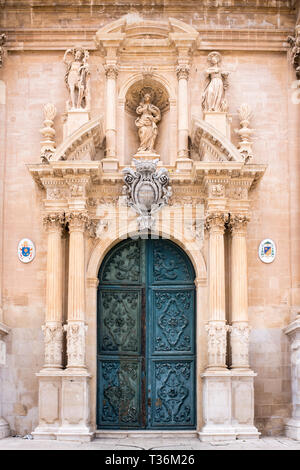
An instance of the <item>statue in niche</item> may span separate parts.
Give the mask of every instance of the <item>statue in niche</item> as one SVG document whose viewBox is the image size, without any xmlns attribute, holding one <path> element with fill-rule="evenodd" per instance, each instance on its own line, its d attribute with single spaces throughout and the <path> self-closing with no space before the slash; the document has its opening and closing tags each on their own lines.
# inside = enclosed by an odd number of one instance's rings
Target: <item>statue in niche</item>
<svg viewBox="0 0 300 470">
<path fill-rule="evenodd" d="M 135 123 L 138 128 L 138 133 L 140 140 L 140 146 L 137 152 L 153 152 L 155 140 L 158 132 L 157 124 L 161 119 L 161 113 L 159 108 L 151 103 L 152 99 L 151 93 L 145 92 L 142 100 L 139 105 L 136 109 L 136 113 L 141 116 L 136 119 Z"/>
<path fill-rule="evenodd" d="M 87 61 L 89 57 L 89 52 L 81 47 L 66 50 L 63 61 L 66 65 L 65 81 L 70 95 L 69 105 L 69 109 L 83 109 L 87 108 L 89 95 L 88 97 L 89 68 Z"/>
<path fill-rule="evenodd" d="M 228 77 L 229 73 L 225 71 L 221 70 L 220 64 L 221 62 L 221 57 L 220 53 L 214 51 L 209 54 L 207 58 L 210 65 L 206 71 L 207 79 L 207 83 L 204 92 L 202 96 L 202 106 L 204 111 L 226 112 L 228 108 L 227 103 L 225 97 L 225 91 L 228 87 Z"/>
</svg>

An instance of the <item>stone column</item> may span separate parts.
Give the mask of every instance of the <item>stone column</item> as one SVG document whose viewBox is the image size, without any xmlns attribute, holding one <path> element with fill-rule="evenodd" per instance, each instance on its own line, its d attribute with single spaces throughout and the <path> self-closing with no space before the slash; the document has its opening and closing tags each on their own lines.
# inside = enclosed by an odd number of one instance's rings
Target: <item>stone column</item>
<svg viewBox="0 0 300 470">
<path fill-rule="evenodd" d="M 70 235 L 69 244 L 69 271 L 68 294 L 68 324 L 64 326 L 67 333 L 67 343 L 68 369 L 86 369 L 85 360 L 85 335 L 86 331 L 85 320 L 85 251 L 84 234 L 88 218 L 86 212 L 72 212 L 67 214 L 66 219 L 69 225 L 69 231 Z"/>
<path fill-rule="evenodd" d="M 232 326 L 230 327 L 231 343 L 231 349 L 232 369 L 249 369 L 249 335 L 251 329 L 248 324 L 248 291 L 247 268 L 247 255 L 246 234 L 248 218 L 244 215 L 233 215 L 230 219 L 230 226 L 232 239 L 231 258 L 231 298 L 232 312 L 231 316 Z"/>
<path fill-rule="evenodd" d="M 179 63 L 176 69 L 177 76 L 178 80 L 178 158 L 188 158 L 188 135 L 189 131 L 188 118 L 188 79 L 190 70 L 190 66 L 186 63 Z"/>
<path fill-rule="evenodd" d="M 226 339 L 228 328 L 226 324 L 225 301 L 225 270 L 224 247 L 224 232 L 227 216 L 222 213 L 214 213 L 209 215 L 206 220 L 207 227 L 209 231 L 209 321 L 206 326 L 206 330 L 208 334 L 208 368 L 216 370 L 222 369 L 226 369 Z"/>
<path fill-rule="evenodd" d="M 44 368 L 49 369 L 62 369 L 63 329 L 62 325 L 63 317 L 62 279 L 62 232 L 64 221 L 64 215 L 60 213 L 52 213 L 44 216 L 44 221 L 48 234 L 47 259 L 47 273 L 46 296 L 46 305 L 45 324 L 42 328 L 44 333 L 45 341 L 45 361 Z"/>
<path fill-rule="evenodd" d="M 289 437 L 300 441 L 300 315 L 298 315 L 296 319 L 289 325 L 284 329 L 284 333 L 287 334 L 290 340 L 291 352 L 291 368 L 292 390 L 292 403 L 293 407 L 292 412 L 292 417 L 287 423 L 285 427 L 286 435 Z"/>
<path fill-rule="evenodd" d="M 118 74 L 118 68 L 115 60 L 114 62 L 109 62 L 104 66 L 106 75 L 106 140 L 106 158 L 116 158 L 116 82 Z"/>
</svg>

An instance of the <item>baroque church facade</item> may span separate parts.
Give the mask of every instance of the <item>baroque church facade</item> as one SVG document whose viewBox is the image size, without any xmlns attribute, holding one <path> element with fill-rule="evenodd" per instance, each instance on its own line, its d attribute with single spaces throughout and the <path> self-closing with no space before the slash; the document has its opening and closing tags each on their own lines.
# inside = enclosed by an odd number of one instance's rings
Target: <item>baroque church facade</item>
<svg viewBox="0 0 300 470">
<path fill-rule="evenodd" d="M 0 2 L 0 230 L 0 437 L 32 433 L 34 439 L 87 440 L 147 432 L 171 436 L 198 436 L 200 440 L 258 439 L 260 435 L 286 435 L 300 441 L 300 184 L 299 144 L 300 104 L 300 4 L 292 0 L 228 0 L 131 2 L 46 0 L 37 2 L 6 0 Z"/>
</svg>

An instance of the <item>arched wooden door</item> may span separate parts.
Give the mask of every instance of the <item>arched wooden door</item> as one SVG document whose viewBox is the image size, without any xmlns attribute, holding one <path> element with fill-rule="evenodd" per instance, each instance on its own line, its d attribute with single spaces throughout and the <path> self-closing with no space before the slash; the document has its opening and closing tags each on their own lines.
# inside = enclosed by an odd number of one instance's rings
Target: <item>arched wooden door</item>
<svg viewBox="0 0 300 470">
<path fill-rule="evenodd" d="M 97 341 L 97 362 L 98 366 L 97 391 L 97 425 L 101 429 L 195 429 L 196 403 L 195 374 L 195 274 L 190 260 L 180 247 L 168 240 L 133 240 L 129 239 L 117 244 L 106 256 L 99 271 Z"/>
</svg>

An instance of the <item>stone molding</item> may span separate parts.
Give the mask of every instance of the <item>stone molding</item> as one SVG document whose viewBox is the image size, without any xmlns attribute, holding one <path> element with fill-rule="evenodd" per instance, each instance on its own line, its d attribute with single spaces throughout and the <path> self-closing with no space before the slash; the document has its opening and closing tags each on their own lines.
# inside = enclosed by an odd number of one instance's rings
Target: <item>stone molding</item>
<svg viewBox="0 0 300 470">
<path fill-rule="evenodd" d="M 61 322 L 48 322 L 42 326 L 42 330 L 44 334 L 45 350 L 45 363 L 44 368 L 62 368 L 62 363 L 63 341 L 63 328 Z"/>
<path fill-rule="evenodd" d="M 218 322 L 211 321 L 204 327 L 207 333 L 208 345 L 208 367 L 213 368 L 217 367 L 226 368 L 226 355 L 227 337 L 227 333 L 230 327 L 223 322 L 220 321 Z"/>
<path fill-rule="evenodd" d="M 87 327 L 82 321 L 73 321 L 63 326 L 67 334 L 67 348 L 68 364 L 68 368 L 85 368 L 85 339 L 86 335 Z"/>
</svg>

